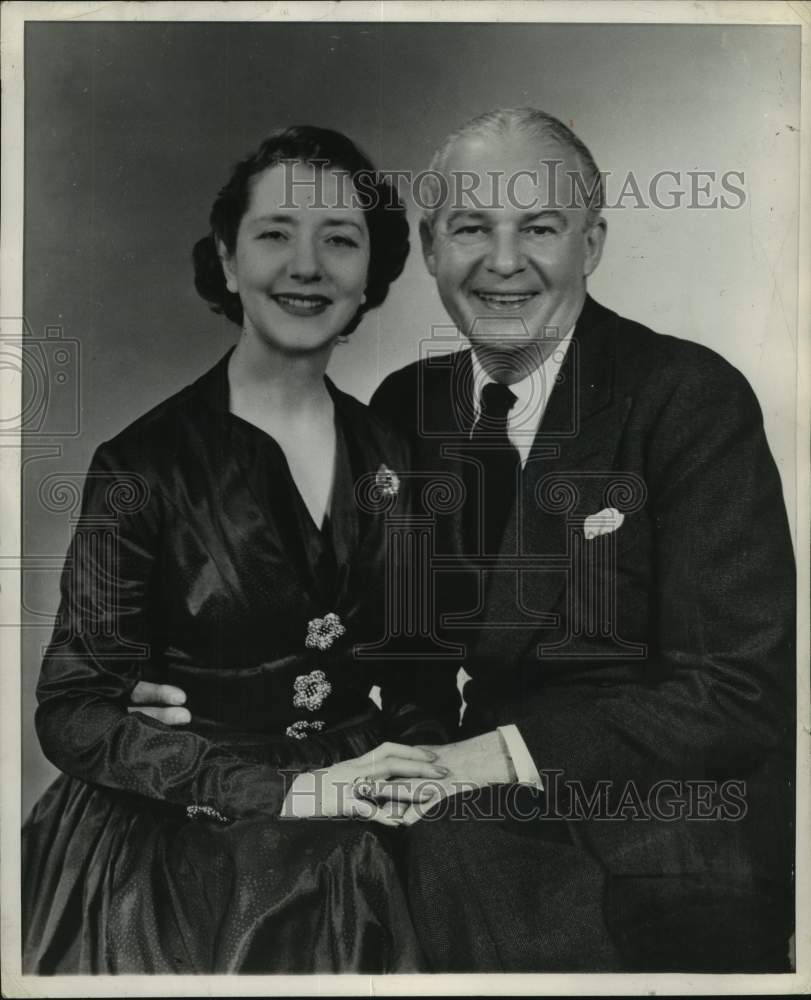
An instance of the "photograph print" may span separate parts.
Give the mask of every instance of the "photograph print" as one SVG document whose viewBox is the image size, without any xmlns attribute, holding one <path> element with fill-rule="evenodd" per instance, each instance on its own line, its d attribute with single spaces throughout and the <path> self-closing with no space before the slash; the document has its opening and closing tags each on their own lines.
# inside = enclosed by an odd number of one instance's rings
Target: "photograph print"
<svg viewBox="0 0 811 1000">
<path fill-rule="evenodd" d="M 806 536 L 798 394 L 806 324 L 800 316 L 800 23 L 543 23 L 543 3 L 523 22 L 388 20 L 373 9 L 366 20 L 172 20 L 151 3 L 145 20 L 33 17 L 14 7 L 23 81 L 21 301 L 2 306 L 3 356 L 18 367 L 21 400 L 3 443 L 18 448 L 21 519 L 19 638 L 19 947 L 3 961 L 45 993 L 64 976 L 481 973 L 681 973 L 783 975 L 789 992 L 801 947 L 796 928 L 797 730 L 796 552 Z"/>
</svg>

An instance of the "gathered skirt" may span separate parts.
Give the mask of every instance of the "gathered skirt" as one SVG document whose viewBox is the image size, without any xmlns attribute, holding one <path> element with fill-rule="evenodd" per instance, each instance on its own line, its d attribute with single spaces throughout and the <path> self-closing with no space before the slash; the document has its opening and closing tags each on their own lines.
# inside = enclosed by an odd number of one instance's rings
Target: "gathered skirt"
<svg viewBox="0 0 811 1000">
<path fill-rule="evenodd" d="M 158 802 L 138 800 L 62 775 L 44 793 L 23 827 L 22 854 L 23 971 L 30 974 L 375 973 L 416 972 L 425 968 L 409 912 L 398 859 L 399 831 L 348 818 L 300 820 L 262 817 L 221 824 L 205 819 L 190 819 Z"/>
</svg>

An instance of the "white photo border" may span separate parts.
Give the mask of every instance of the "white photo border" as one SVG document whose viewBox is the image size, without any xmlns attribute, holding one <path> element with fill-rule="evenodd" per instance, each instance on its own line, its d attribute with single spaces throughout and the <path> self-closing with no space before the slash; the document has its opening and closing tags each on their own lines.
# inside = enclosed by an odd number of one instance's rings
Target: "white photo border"
<svg viewBox="0 0 811 1000">
<path fill-rule="evenodd" d="M 23 35 L 26 21 L 246 21 L 513 22 L 784 25 L 800 26 L 802 40 L 799 292 L 797 326 L 797 537 L 799 604 L 797 647 L 797 717 L 796 974 L 776 975 L 622 974 L 543 974 L 339 976 L 22 976 L 20 960 L 21 694 L 19 632 L 0 628 L 0 702 L 1 872 L 3 993 L 10 997 L 149 996 L 396 995 L 581 995 L 800 994 L 811 990 L 811 822 L 809 772 L 811 721 L 809 679 L 809 466 L 807 455 L 811 401 L 811 162 L 809 43 L 811 2 L 728 2 L 695 4 L 678 0 L 661 0 L 657 4 L 601 0 L 465 3 L 448 0 L 437 2 L 382 3 L 124 2 L 118 4 L 7 2 L 2 6 L 2 202 L 0 218 L 0 317 L 23 317 L 23 266 L 22 245 L 24 200 L 23 153 L 24 121 Z M 0 447 L 0 559 L 6 568 L 21 564 L 20 442 Z M 20 373 L 0 371 L 0 395 L 18 405 L 22 388 Z M 4 586 L 0 598 L 5 621 L 17 613 L 21 598 L 20 587 Z"/>
</svg>

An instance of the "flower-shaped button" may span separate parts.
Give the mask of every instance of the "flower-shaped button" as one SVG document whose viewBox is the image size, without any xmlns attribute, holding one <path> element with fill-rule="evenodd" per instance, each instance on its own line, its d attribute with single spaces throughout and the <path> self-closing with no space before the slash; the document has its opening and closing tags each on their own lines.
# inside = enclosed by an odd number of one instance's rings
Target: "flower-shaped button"
<svg viewBox="0 0 811 1000">
<path fill-rule="evenodd" d="M 398 496 L 400 485 L 400 480 L 396 473 L 384 464 L 381 464 L 375 476 L 375 484 L 382 494 L 386 496 Z"/>
<path fill-rule="evenodd" d="M 331 612 L 321 618 L 316 618 L 309 621 L 305 647 L 312 649 L 326 650 L 331 647 L 335 639 L 345 634 L 345 629 L 338 615 Z"/>
<path fill-rule="evenodd" d="M 304 708 L 310 711 L 316 711 L 324 702 L 332 690 L 332 686 L 322 670 L 314 670 L 310 674 L 298 676 L 294 682 L 294 691 L 293 706 L 299 708 Z"/>
<path fill-rule="evenodd" d="M 306 720 L 299 720 L 287 727 L 285 733 L 288 737 L 299 740 L 305 739 L 310 731 L 317 732 L 323 730 L 325 723 L 321 720 L 316 720 L 312 721 Z"/>
</svg>

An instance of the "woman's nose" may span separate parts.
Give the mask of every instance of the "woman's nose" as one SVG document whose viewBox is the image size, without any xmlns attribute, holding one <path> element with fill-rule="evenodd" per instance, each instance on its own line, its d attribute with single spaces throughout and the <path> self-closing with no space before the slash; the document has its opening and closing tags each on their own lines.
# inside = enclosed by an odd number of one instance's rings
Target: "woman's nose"
<svg viewBox="0 0 811 1000">
<path fill-rule="evenodd" d="M 524 269 L 524 260 L 519 241 L 519 234 L 514 232 L 495 232 L 493 236 L 491 245 L 485 262 L 488 269 L 501 277 L 508 277 Z"/>
<path fill-rule="evenodd" d="M 315 241 L 303 235 L 295 241 L 294 250 L 289 266 L 289 272 L 292 277 L 303 282 L 311 282 L 321 280 L 321 269 Z"/>
</svg>

